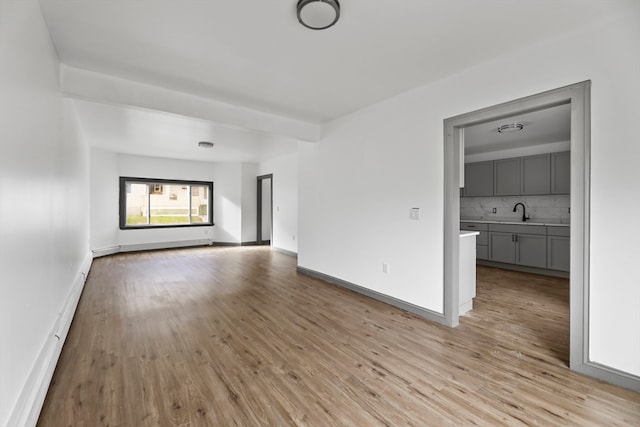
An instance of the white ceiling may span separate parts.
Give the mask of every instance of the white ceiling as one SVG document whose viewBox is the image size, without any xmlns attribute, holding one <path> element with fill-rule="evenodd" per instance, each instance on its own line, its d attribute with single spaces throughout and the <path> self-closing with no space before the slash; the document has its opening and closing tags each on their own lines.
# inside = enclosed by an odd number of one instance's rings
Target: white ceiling
<svg viewBox="0 0 640 427">
<path fill-rule="evenodd" d="M 151 110 L 125 106 L 73 100 L 85 136 L 92 146 L 114 152 L 147 156 L 206 161 L 231 162 L 259 162 L 263 160 L 296 151 L 298 142 L 294 139 L 220 125 L 209 121 Z M 213 149 L 204 149 L 197 146 L 199 141 L 215 142 Z"/>
<path fill-rule="evenodd" d="M 61 61 L 72 66 L 177 90 L 284 116 L 322 123 L 381 100 L 524 46 L 575 28 L 583 22 L 602 18 L 610 8 L 605 0 L 413 0 L 392 1 L 372 0 L 341 0 L 341 17 L 336 26 L 324 31 L 312 31 L 301 26 L 296 19 L 296 0 L 107 0 L 40 0 L 45 18 Z"/>
<path fill-rule="evenodd" d="M 504 150 L 520 149 L 533 146 L 568 141 L 570 140 L 570 118 L 571 110 L 570 103 L 545 109 L 513 116 L 464 128 L 465 155 Z M 523 125 L 522 131 L 504 133 L 499 133 L 498 129 L 502 124 L 519 123 Z"/>
</svg>

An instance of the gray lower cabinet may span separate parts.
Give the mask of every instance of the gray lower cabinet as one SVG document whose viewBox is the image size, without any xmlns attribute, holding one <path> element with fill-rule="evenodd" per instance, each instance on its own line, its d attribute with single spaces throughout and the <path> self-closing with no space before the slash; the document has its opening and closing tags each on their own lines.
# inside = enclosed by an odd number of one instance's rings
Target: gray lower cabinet
<svg viewBox="0 0 640 427">
<path fill-rule="evenodd" d="M 490 246 L 489 244 L 490 249 L 489 260 L 500 262 L 515 264 L 516 260 L 516 254 L 514 233 L 492 232 L 489 234 Z"/>
<path fill-rule="evenodd" d="M 516 234 L 516 264 L 521 265 L 542 268 L 547 268 L 547 236 L 522 234 Z"/>
<path fill-rule="evenodd" d="M 501 224 L 489 224 L 489 260 L 499 262 L 542 268 L 546 268 L 547 262 L 547 244 L 546 227 L 542 226 L 513 225 Z"/>
<path fill-rule="evenodd" d="M 494 223 L 460 222 L 460 229 L 480 232 L 476 239 L 476 258 L 480 260 L 487 260 L 511 264 L 568 272 L 570 268 L 570 228 L 564 226 L 525 225 Z"/>
<path fill-rule="evenodd" d="M 561 271 L 570 272 L 570 229 L 567 227 L 548 227 L 547 235 L 547 268 Z"/>
</svg>

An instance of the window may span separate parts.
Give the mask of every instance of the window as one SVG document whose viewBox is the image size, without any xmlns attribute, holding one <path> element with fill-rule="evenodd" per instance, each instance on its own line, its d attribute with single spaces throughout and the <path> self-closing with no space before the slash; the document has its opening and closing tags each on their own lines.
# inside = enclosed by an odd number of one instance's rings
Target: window
<svg viewBox="0 0 640 427">
<path fill-rule="evenodd" d="M 213 225 L 212 202 L 213 182 L 167 180 L 142 178 L 120 177 L 120 229 L 130 229 L 172 227 L 207 226 Z"/>
</svg>

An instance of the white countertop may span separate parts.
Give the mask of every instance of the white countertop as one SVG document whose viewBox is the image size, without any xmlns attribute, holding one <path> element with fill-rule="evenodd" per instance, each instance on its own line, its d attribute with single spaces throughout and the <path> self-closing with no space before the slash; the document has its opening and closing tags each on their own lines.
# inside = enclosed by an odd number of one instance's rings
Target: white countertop
<svg viewBox="0 0 640 427">
<path fill-rule="evenodd" d="M 525 225 L 534 225 L 551 226 L 566 227 L 570 227 L 570 224 L 567 222 L 564 223 L 559 221 L 558 219 L 538 219 L 526 221 L 526 222 L 515 220 L 512 218 L 494 218 L 488 219 L 484 217 L 479 218 L 468 218 L 460 219 L 460 222 L 492 223 L 497 224 Z"/>
<path fill-rule="evenodd" d="M 476 231 L 472 231 L 460 230 L 460 238 L 467 237 L 476 236 L 480 234 L 480 233 Z"/>
</svg>

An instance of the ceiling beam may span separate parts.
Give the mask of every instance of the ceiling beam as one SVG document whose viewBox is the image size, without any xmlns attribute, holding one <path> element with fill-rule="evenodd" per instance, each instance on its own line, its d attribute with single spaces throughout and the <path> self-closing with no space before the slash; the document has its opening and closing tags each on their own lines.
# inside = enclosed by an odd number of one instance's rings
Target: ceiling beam
<svg viewBox="0 0 640 427">
<path fill-rule="evenodd" d="M 290 118 L 177 91 L 78 68 L 61 63 L 60 72 L 60 85 L 63 95 L 67 97 L 100 102 L 139 107 L 182 115 L 211 121 L 219 124 L 271 134 L 289 136 L 305 142 L 316 142 L 320 140 L 322 129 L 321 125 Z"/>
</svg>

